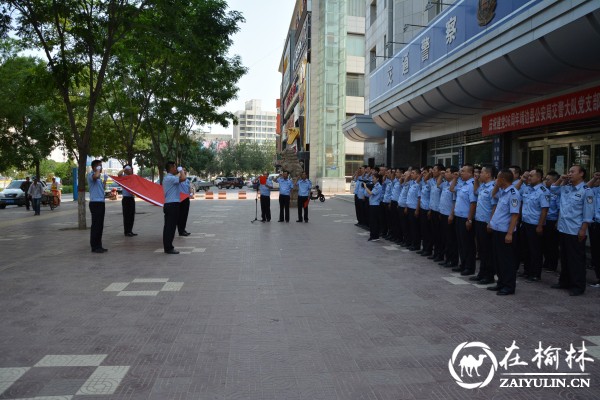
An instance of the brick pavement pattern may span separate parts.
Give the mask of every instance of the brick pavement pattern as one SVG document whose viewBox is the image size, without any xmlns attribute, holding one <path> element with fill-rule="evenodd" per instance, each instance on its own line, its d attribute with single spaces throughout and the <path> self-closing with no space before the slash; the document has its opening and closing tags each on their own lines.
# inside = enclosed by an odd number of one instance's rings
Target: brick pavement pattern
<svg viewBox="0 0 600 400">
<path fill-rule="evenodd" d="M 600 291 L 589 288 L 585 296 L 573 298 L 548 286 L 556 280 L 555 274 L 544 274 L 542 283 L 527 284 L 519 279 L 516 296 L 499 297 L 421 257 L 385 242 L 368 243 L 365 232 L 354 226 L 354 204 L 334 197 L 323 203 L 310 202 L 310 223 L 254 223 L 255 201 L 192 201 L 188 226 L 191 236 L 175 238 L 176 249 L 187 249 L 186 254 L 168 255 L 155 251 L 162 245 L 163 210 L 138 201 L 134 238 L 123 236 L 120 202 L 108 202 L 103 244 L 110 252 L 96 255 L 89 250 L 89 232 L 76 231 L 76 204 L 65 203 L 52 212 L 43 208 L 40 218 L 14 206 L 0 211 L 0 399 L 136 400 L 141 399 L 262 399 L 285 400 L 308 399 L 600 399 Z M 591 379 L 591 388 L 499 388 L 501 368 L 486 387 L 470 390 L 459 387 L 449 372 L 449 361 L 455 348 L 463 342 L 485 342 L 500 362 L 514 340 L 527 367 L 515 367 L 514 372 L 537 372 L 531 360 L 539 342 L 566 350 L 571 343 L 578 347 L 584 339 L 588 350 L 585 371 Z M 568 369 L 562 353 L 558 370 L 545 366 L 544 372 L 580 371 Z M 483 363 L 478 372 L 485 377 L 491 362 Z"/>
</svg>

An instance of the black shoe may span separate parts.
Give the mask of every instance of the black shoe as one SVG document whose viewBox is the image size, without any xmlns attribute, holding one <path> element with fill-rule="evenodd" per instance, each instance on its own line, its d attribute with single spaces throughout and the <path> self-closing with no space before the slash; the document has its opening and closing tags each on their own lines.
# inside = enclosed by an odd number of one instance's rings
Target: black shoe
<svg viewBox="0 0 600 400">
<path fill-rule="evenodd" d="M 417 253 L 415 254 L 419 254 L 419 255 L 423 254 L 424 250 L 419 250 L 415 252 Z"/>
<path fill-rule="evenodd" d="M 164 252 L 167 254 L 179 254 L 179 251 L 174 250 L 176 249 L 172 249 Z"/>
<path fill-rule="evenodd" d="M 438 262 L 438 266 L 439 265 L 444 267 L 448 265 L 446 264 L 450 264 L 449 263 L 448 261 L 444 261 L 442 258 L 441 262 Z"/>
<path fill-rule="evenodd" d="M 268 220 L 267 218 L 267 222 L 270 222 L 271 221 L 270 217 Z"/>
<path fill-rule="evenodd" d="M 452 271 L 455 272 L 462 272 L 463 270 L 463 268 L 459 266 L 456 266 L 452 268 Z"/>
<path fill-rule="evenodd" d="M 495 280 L 493 279 L 482 279 L 478 281 L 477 284 L 482 285 L 486 285 L 495 283 Z"/>
<path fill-rule="evenodd" d="M 276 222 L 284 222 L 284 220 L 282 219 L 280 219 Z"/>
<path fill-rule="evenodd" d="M 478 282 L 482 280 L 482 278 L 478 276 L 472 276 L 474 277 L 470 277 L 469 280 L 472 281 Z"/>
<path fill-rule="evenodd" d="M 550 286 L 550 288 L 555 289 L 567 289 L 569 288 L 565 286 L 560 284 L 561 283 L 556 283 L 558 284 L 554 284 Z"/>
<path fill-rule="evenodd" d="M 186 231 L 185 231 L 181 233 L 179 233 L 179 236 L 190 236 L 190 233 Z"/>
<path fill-rule="evenodd" d="M 356 223 L 353 225 L 360 227 L 361 225 L 362 224 Z M 297 220 L 297 222 L 298 222 L 298 221 Z"/>
<path fill-rule="evenodd" d="M 310 222 L 308 220 L 304 220 L 305 224 L 306 223 Z"/>
<path fill-rule="evenodd" d="M 304 221 L 300 220 L 296 220 L 296 222 L 299 222 L 300 223 Z"/>
<path fill-rule="evenodd" d="M 569 292 L 569 296 L 579 296 L 584 294 L 584 291 L 582 290 L 572 290 L 570 291 Z"/>
<path fill-rule="evenodd" d="M 468 270 L 465 270 L 461 271 L 461 276 L 465 276 L 474 275 L 475 273 L 475 271 Z"/>
<path fill-rule="evenodd" d="M 527 279 L 526 277 L 526 282 L 531 282 L 529 283 L 541 281 L 539 277 L 528 277 Z"/>
<path fill-rule="evenodd" d="M 516 294 L 515 293 L 514 291 L 504 290 L 502 290 L 504 289 L 497 291 L 496 295 L 503 296 Z"/>
<path fill-rule="evenodd" d="M 500 286 L 496 285 L 497 286 L 488 287 L 487 290 L 494 291 L 500 291 L 502 288 Z"/>
<path fill-rule="evenodd" d="M 423 257 L 428 257 L 426 258 L 431 259 L 432 255 L 432 253 L 430 252 L 425 252 L 421 253 L 422 258 Z"/>
<path fill-rule="evenodd" d="M 131 237 L 135 236 L 133 233 L 130 232 L 123 234 L 127 237 Z"/>
<path fill-rule="evenodd" d="M 96 253 L 102 253 L 106 252 L 103 250 L 105 249 L 99 248 L 95 249 L 92 249 L 91 252 Z"/>
<path fill-rule="evenodd" d="M 432 260 L 435 262 L 439 261 L 437 259 L 436 261 L 436 256 L 432 255 L 431 255 L 427 257 L 427 259 Z"/>
</svg>

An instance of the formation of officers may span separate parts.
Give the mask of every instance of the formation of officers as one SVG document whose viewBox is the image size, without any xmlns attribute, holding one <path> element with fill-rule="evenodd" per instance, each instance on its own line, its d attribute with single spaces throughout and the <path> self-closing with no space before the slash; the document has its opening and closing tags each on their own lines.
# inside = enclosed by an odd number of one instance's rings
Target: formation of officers
<svg viewBox="0 0 600 400">
<path fill-rule="evenodd" d="M 295 187 L 298 191 L 298 218 L 296 222 L 303 222 L 308 223 L 308 205 L 310 197 L 310 192 L 312 188 L 312 183 L 307 177 L 304 171 L 298 179 L 293 179 L 289 176 L 289 172 L 285 170 L 274 180 L 279 184 L 279 200 L 280 210 L 278 222 L 284 222 L 289 223 L 290 219 L 290 200 L 291 192 Z M 268 179 L 268 173 L 266 172 L 256 179 L 254 184 L 260 197 L 261 211 L 261 222 L 271 222 L 270 197 L 271 191 L 273 188 L 273 182 Z"/>
<path fill-rule="evenodd" d="M 518 165 L 497 171 L 495 167 L 466 164 L 460 167 L 437 165 L 418 168 L 360 167 L 354 175 L 355 187 L 354 193 L 357 225 L 370 230 L 369 241 L 389 240 L 460 274 L 479 284 L 486 285 L 499 296 L 515 294 L 517 273 L 522 262 L 525 269 L 518 275 L 530 282 L 540 281 L 543 269 L 556 272 L 560 261 L 559 281 L 550 287 L 557 289 L 566 289 L 571 296 L 582 295 L 586 288 L 586 242 L 589 231 L 592 259 L 598 283 L 591 286 L 600 288 L 600 173 L 596 173 L 586 184 L 586 169 L 575 164 L 563 176 L 552 170 L 546 174 L 538 168 L 523 172 Z M 480 260 L 479 272 L 475 270 L 477 256 Z"/>
</svg>

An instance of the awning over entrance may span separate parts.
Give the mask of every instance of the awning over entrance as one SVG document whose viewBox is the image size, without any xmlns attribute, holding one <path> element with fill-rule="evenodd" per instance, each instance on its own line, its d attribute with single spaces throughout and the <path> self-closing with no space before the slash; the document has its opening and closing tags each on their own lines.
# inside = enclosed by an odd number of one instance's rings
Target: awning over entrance
<svg viewBox="0 0 600 400">
<path fill-rule="evenodd" d="M 343 132 L 346 138 L 352 141 L 361 142 L 381 142 L 385 140 L 387 136 L 387 132 L 376 124 L 373 120 L 370 115 L 355 115 L 348 119 L 343 124 Z"/>
<path fill-rule="evenodd" d="M 540 99 L 594 84 L 600 79 L 600 2 L 578 1 L 569 6 L 563 1 L 543 3 L 511 23 L 502 31 L 476 41 L 456 54 L 428 70 L 426 74 L 418 75 L 394 87 L 370 102 L 370 110 L 377 125 L 388 130 L 434 129 L 461 120 L 512 107 L 516 104 Z M 387 75 L 380 71 L 385 65 L 371 76 L 371 86 L 382 80 L 387 83 Z"/>
</svg>

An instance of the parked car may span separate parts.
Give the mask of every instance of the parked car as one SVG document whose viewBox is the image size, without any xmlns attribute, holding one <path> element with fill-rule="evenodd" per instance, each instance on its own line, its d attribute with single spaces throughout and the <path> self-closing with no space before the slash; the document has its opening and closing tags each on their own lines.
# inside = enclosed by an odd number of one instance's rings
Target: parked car
<svg viewBox="0 0 600 400">
<path fill-rule="evenodd" d="M 244 187 L 244 182 L 242 178 L 231 177 L 227 177 L 226 179 L 220 182 L 216 185 L 219 189 L 223 189 L 238 188 L 240 189 Z"/>
<path fill-rule="evenodd" d="M 211 182 L 201 180 L 199 177 L 195 176 L 188 176 L 187 178 L 190 182 L 190 186 L 194 188 L 195 192 L 197 192 L 201 190 L 207 191 L 210 187 L 212 185 Z"/>
<path fill-rule="evenodd" d="M 249 188 L 252 188 L 257 177 L 253 177 L 255 176 L 251 177 L 250 177 L 246 180 L 245 181 L 245 186 Z"/>
<path fill-rule="evenodd" d="M 20 188 L 21 184 L 26 180 L 12 180 L 4 190 L 0 192 L 0 209 L 4 209 L 8 205 L 16 205 L 20 207 L 25 206 L 26 202 L 25 194 Z M 46 187 L 46 183 L 41 181 L 45 191 Z"/>
<path fill-rule="evenodd" d="M 227 179 L 227 178 L 223 176 L 219 176 L 217 177 L 213 180 L 213 184 L 216 186 L 218 186 L 218 184 Z"/>
</svg>

